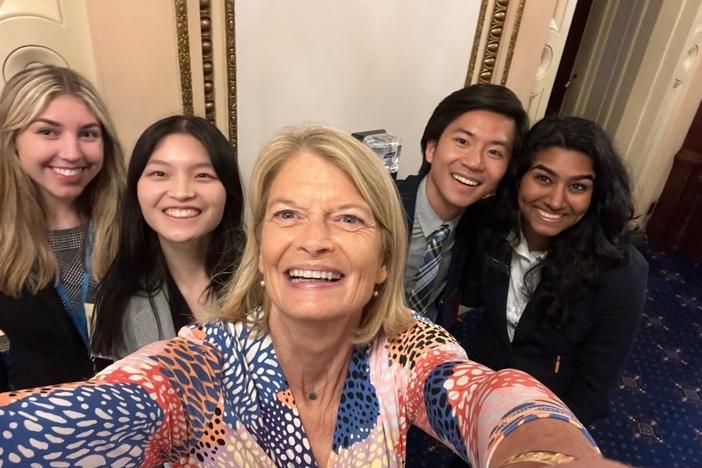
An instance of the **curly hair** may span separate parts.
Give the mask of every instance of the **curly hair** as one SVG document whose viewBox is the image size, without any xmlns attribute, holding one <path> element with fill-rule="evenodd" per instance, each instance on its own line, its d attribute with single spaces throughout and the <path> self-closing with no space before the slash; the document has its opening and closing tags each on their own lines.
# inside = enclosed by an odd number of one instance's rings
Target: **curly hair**
<svg viewBox="0 0 702 468">
<path fill-rule="evenodd" d="M 498 187 L 497 202 L 498 208 L 497 225 L 506 230 L 510 229 L 519 235 L 520 217 L 518 198 L 520 182 L 531 167 L 537 154 L 554 147 L 583 153 L 591 159 L 595 175 L 592 199 L 586 213 L 578 223 L 555 236 L 550 243 L 548 254 L 540 265 L 540 279 L 537 286 L 532 268 L 525 277 L 526 292 L 531 295 L 530 303 L 558 325 L 564 325 L 569 318 L 569 307 L 578 301 L 589 286 L 593 285 L 604 271 L 624 263 L 631 232 L 629 223 L 633 218 L 630 183 L 627 171 L 607 134 L 597 123 L 583 118 L 573 117 L 549 116 L 539 122 L 527 133 L 520 157 L 515 158 L 502 182 Z"/>
</svg>

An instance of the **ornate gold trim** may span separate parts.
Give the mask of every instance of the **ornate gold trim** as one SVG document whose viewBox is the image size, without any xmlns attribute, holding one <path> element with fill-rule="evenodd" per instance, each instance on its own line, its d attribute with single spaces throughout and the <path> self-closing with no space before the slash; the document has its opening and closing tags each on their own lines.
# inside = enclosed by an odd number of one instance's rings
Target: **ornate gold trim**
<svg viewBox="0 0 702 468">
<path fill-rule="evenodd" d="M 495 0 L 495 6 L 492 14 L 485 51 L 481 64 L 480 71 L 478 77 L 478 82 L 483 83 L 490 83 L 493 75 L 503 31 L 508 7 L 510 0 Z"/>
<path fill-rule="evenodd" d="M 235 0 L 225 0 L 225 21 L 226 43 L 227 79 L 228 122 L 229 141 L 233 148 L 237 149 L 237 98 L 236 65 L 235 23 Z"/>
<path fill-rule="evenodd" d="M 467 74 L 465 82 L 465 86 L 472 84 L 472 77 L 478 55 L 479 47 L 488 4 L 488 0 L 482 0 L 479 15 L 478 22 L 474 38 L 473 46 Z"/>
<path fill-rule="evenodd" d="M 182 108 L 185 115 L 193 115 L 193 101 L 191 75 L 191 61 L 189 44 L 187 5 L 186 0 L 174 0 L 176 19 L 178 58 L 180 77 Z"/>
<path fill-rule="evenodd" d="M 201 37 L 202 59 L 205 108 L 205 117 L 214 124 L 216 123 L 215 108 L 214 66 L 213 59 L 212 26 L 210 0 L 199 0 L 200 12 L 200 23 Z"/>
<path fill-rule="evenodd" d="M 520 0 L 515 20 L 515 25 L 513 29 L 508 48 L 504 71 L 501 81 L 501 85 L 505 85 L 507 81 L 510 69 L 516 43 L 522 19 L 525 4 L 526 0 Z"/>
</svg>

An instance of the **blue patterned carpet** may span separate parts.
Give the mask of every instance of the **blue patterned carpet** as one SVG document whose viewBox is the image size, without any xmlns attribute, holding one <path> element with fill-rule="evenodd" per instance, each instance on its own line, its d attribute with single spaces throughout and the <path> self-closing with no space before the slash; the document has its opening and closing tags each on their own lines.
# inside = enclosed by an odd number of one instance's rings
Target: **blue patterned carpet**
<svg viewBox="0 0 702 468">
<path fill-rule="evenodd" d="M 643 252 L 650 264 L 648 287 L 648 298 L 639 332 L 628 361 L 615 389 L 611 392 L 609 416 L 593 424 L 590 429 L 593 436 L 606 456 L 635 466 L 675 468 L 702 467 L 702 264 L 645 247 Z M 412 430 L 408 438 L 408 468 L 449 466 L 453 454 L 418 430 Z M 453 331 L 459 339 L 467 324 L 460 322 Z"/>
</svg>

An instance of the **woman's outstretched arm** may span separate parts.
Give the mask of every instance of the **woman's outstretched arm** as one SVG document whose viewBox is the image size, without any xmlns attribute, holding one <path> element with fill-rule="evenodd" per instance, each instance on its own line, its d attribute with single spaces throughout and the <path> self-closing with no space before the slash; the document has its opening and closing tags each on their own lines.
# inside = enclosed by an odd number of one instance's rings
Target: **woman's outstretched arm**
<svg viewBox="0 0 702 468">
<path fill-rule="evenodd" d="M 200 420 L 204 420 L 216 409 L 211 396 L 215 394 L 219 362 L 217 355 L 210 347 L 199 342 L 201 330 L 193 328 L 187 332 L 190 336 L 152 344 L 111 366 L 90 381 L 0 394 L 0 435 L 1 439 L 0 460 L 9 465 L 29 466 L 33 463 L 45 465 L 52 461 L 62 461 L 74 466 L 153 466 L 165 461 L 176 462 L 186 459 L 195 443 Z"/>
<path fill-rule="evenodd" d="M 531 451 L 552 451 L 579 459 L 589 458 L 600 460 L 601 456 L 596 445 L 588 433 L 571 412 L 552 392 L 526 373 L 511 369 L 495 372 L 479 364 L 469 361 L 464 351 L 447 332 L 435 325 L 419 321 L 417 326 L 407 332 L 406 345 L 416 347 L 411 351 L 416 357 L 411 368 L 405 388 L 411 422 L 446 444 L 475 467 L 498 466 L 512 456 Z M 430 341 L 425 336 L 433 336 Z"/>
</svg>

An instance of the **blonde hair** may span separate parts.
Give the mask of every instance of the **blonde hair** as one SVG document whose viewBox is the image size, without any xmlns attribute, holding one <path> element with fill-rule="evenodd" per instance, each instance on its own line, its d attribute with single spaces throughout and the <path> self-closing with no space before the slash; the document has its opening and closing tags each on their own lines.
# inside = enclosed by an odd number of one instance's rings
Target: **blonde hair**
<svg viewBox="0 0 702 468">
<path fill-rule="evenodd" d="M 0 97 L 0 206 L 3 212 L 0 228 L 0 292 L 15 297 L 19 296 L 23 288 L 34 294 L 58 277 L 58 264 L 48 242 L 45 210 L 42 197 L 35 183 L 21 168 L 15 145 L 15 137 L 42 112 L 57 95 L 70 95 L 79 98 L 86 104 L 101 124 L 104 152 L 103 167 L 78 198 L 78 208 L 93 222 L 94 242 L 92 262 L 92 274 L 97 280 L 105 273 L 116 253 L 118 232 L 117 225 L 120 208 L 120 202 L 126 174 L 124 157 L 117 138 L 114 126 L 103 102 L 92 85 L 82 76 L 67 68 L 42 65 L 25 69 L 14 76 L 5 86 Z"/>
<path fill-rule="evenodd" d="M 250 310 L 264 305 L 264 289 L 260 284 L 262 276 L 258 269 L 261 227 L 265 214 L 270 187 L 283 164 L 302 151 L 314 154 L 337 166 L 347 175 L 371 209 L 381 234 L 383 259 L 388 275 L 384 284 L 379 287 L 379 294 L 366 305 L 353 341 L 360 344 L 371 342 L 381 331 L 391 338 L 404 330 L 414 321 L 404 305 L 403 283 L 407 238 L 404 216 L 397 189 L 377 156 L 372 151 L 349 135 L 333 128 L 317 125 L 279 129 L 262 149 L 253 169 L 248 192 L 248 207 L 249 221 L 246 228 L 246 243 L 239 268 L 228 286 L 219 306 L 218 317 L 234 321 L 245 320 Z M 265 308 L 256 325 L 266 328 L 268 319 Z"/>
</svg>

